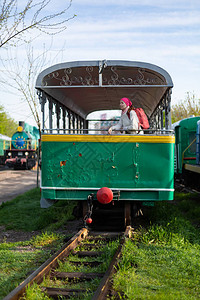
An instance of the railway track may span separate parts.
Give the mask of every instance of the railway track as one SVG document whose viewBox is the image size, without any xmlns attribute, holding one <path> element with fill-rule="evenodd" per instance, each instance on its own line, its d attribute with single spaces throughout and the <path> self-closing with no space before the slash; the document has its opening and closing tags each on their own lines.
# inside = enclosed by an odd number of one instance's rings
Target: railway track
<svg viewBox="0 0 200 300">
<path fill-rule="evenodd" d="M 174 184 L 175 188 L 175 190 L 182 192 L 189 193 L 195 193 L 200 194 L 200 190 L 195 189 L 187 186 L 182 183 L 180 183 L 180 182 L 176 180 Z"/>
<path fill-rule="evenodd" d="M 65 299 L 85 299 L 86 296 L 93 300 L 107 299 L 107 294 L 112 295 L 111 282 L 111 278 L 116 269 L 123 245 L 126 239 L 130 237 L 132 228 L 128 225 L 124 233 L 103 233 L 91 232 L 84 228 L 82 229 L 64 245 L 62 249 L 60 250 L 35 271 L 15 289 L 8 295 L 3 300 L 16 300 L 23 296 L 25 296 L 27 287 L 35 283 L 39 285 L 42 292 L 54 299 L 59 299 L 60 295 Z"/>
</svg>

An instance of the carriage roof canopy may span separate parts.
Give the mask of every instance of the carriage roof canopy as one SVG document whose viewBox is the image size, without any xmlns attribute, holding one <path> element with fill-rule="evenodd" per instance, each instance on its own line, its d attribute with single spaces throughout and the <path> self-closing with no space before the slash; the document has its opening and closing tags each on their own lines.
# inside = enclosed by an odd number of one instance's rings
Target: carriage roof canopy
<svg viewBox="0 0 200 300">
<path fill-rule="evenodd" d="M 141 107 L 145 110 L 146 114 L 150 117 L 157 107 L 168 90 L 173 87 L 172 79 L 166 71 L 158 66 L 147 63 L 130 61 L 110 60 L 102 61 L 79 61 L 62 63 L 50 67 L 41 72 L 38 77 L 36 83 L 36 88 L 54 101 L 58 102 L 62 105 L 84 118 L 91 112 L 102 110 L 106 110 L 119 109 L 119 100 L 123 97 L 127 97 L 131 99 L 135 107 Z"/>
</svg>

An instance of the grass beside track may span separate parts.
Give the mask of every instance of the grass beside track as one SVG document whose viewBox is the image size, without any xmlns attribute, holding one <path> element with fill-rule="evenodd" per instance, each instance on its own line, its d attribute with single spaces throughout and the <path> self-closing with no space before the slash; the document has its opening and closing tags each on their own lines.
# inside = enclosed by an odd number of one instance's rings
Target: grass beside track
<svg viewBox="0 0 200 300">
<path fill-rule="evenodd" d="M 46 229 L 50 230 L 54 230 L 59 228 L 67 223 L 67 221 L 74 219 L 72 215 L 73 209 L 77 202 L 73 201 L 59 201 L 54 205 L 47 209 L 40 208 L 40 188 L 35 188 L 17 197 L 13 200 L 9 202 L 3 203 L 0 207 L 0 225 L 4 225 L 8 231 L 9 230 L 34 231 Z"/>
<path fill-rule="evenodd" d="M 2 299 L 25 279 L 29 275 L 45 261 L 56 251 L 63 245 L 66 236 L 56 233 L 56 230 L 66 225 L 68 221 L 73 219 L 72 212 L 76 202 L 61 201 L 57 203 L 52 207 L 45 209 L 40 209 L 40 190 L 36 188 L 21 195 L 9 202 L 3 203 L 0 207 L 0 226 L 4 226 L 6 231 L 14 229 L 16 236 L 19 231 L 27 232 L 38 231 L 42 232 L 28 241 L 11 243 L 6 241 L 6 236 L 2 244 L 0 242 L 0 299 Z M 39 299 L 36 295 L 35 299 Z"/>
<path fill-rule="evenodd" d="M 120 262 L 119 270 L 115 276 L 114 281 L 114 288 L 118 291 L 119 299 L 142 299 L 169 300 L 186 299 L 190 300 L 195 299 L 200 299 L 200 201 L 199 196 L 195 196 L 191 194 L 187 194 L 176 193 L 174 205 L 170 203 L 157 203 L 156 207 L 151 211 L 150 216 L 151 223 L 147 229 L 137 229 L 133 240 L 128 240 L 123 250 L 123 256 Z"/>
<path fill-rule="evenodd" d="M 45 261 L 57 250 L 59 249 L 63 243 L 63 236 L 61 235 L 46 232 L 31 239 L 31 240 L 23 242 L 9 243 L 4 242 L 0 244 L 0 299 L 2 299 L 23 281 L 27 277 Z"/>
<path fill-rule="evenodd" d="M 148 217 L 150 221 L 149 226 L 145 228 L 137 228 L 135 238 L 127 241 L 123 250 L 123 254 L 118 271 L 114 278 L 114 287 L 121 299 L 163 299 L 167 300 L 198 299 L 200 298 L 200 204 L 199 196 L 188 194 L 175 193 L 175 201 L 168 203 L 157 203 L 154 208 L 151 208 L 148 213 Z M 0 245 L 0 300 L 4 297 L 23 280 L 36 268 L 56 251 L 63 242 L 65 237 L 56 233 L 56 230 L 65 225 L 72 217 L 72 212 L 75 202 L 60 201 L 53 207 L 46 209 L 41 209 L 39 202 L 40 196 L 39 189 L 35 189 L 20 196 L 15 199 L 0 206 L 0 226 L 5 226 L 6 230 L 12 229 L 18 231 L 33 231 L 42 230 L 40 234 L 28 241 L 13 243 L 9 243 L 5 240 Z M 26 299 L 48 299 L 40 291 L 37 286 L 33 286 Z"/>
</svg>

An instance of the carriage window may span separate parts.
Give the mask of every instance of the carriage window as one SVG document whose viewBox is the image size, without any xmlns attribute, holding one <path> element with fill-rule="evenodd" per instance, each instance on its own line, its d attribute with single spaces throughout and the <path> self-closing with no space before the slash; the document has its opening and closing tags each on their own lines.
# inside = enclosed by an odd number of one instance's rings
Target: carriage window
<svg viewBox="0 0 200 300">
<path fill-rule="evenodd" d="M 189 144 L 191 144 L 193 142 L 196 137 L 196 132 L 190 132 L 189 135 Z M 196 142 L 194 142 L 190 147 L 188 150 L 189 153 L 196 153 Z"/>
</svg>

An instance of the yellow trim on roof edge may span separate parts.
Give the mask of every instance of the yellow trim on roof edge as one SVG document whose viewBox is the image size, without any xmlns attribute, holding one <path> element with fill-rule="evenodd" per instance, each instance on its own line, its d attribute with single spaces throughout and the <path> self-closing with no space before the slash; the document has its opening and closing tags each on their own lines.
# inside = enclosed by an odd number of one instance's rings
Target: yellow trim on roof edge
<svg viewBox="0 0 200 300">
<path fill-rule="evenodd" d="M 159 136 L 139 135 L 104 135 L 57 135 L 44 134 L 41 138 L 42 142 L 97 142 L 124 143 L 137 143 L 135 142 L 142 143 L 175 143 L 175 137 L 173 136 Z"/>
</svg>

